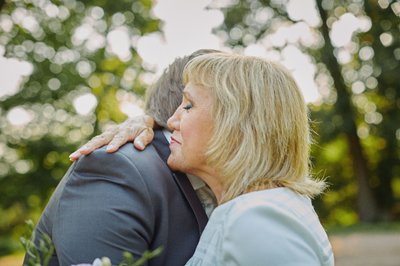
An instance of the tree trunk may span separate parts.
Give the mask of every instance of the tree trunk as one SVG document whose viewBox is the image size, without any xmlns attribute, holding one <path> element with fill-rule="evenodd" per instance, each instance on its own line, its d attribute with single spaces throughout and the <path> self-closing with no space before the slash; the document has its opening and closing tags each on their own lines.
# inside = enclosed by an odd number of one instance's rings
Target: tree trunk
<svg viewBox="0 0 400 266">
<path fill-rule="evenodd" d="M 391 8 L 383 9 L 379 7 L 377 1 L 368 0 L 364 1 L 365 11 L 368 16 L 371 20 L 372 24 L 370 31 L 365 33 L 367 42 L 373 48 L 375 55 L 373 59 L 374 65 L 381 67 L 382 73 L 376 77 L 379 85 L 378 90 L 379 94 L 384 95 L 388 92 L 390 96 L 386 98 L 391 101 L 391 105 L 379 110 L 383 116 L 383 120 L 377 129 L 377 135 L 385 140 L 386 144 L 384 149 L 380 151 L 380 160 L 377 167 L 376 173 L 380 183 L 376 189 L 377 200 L 379 207 L 384 213 L 383 218 L 390 220 L 393 218 L 391 213 L 395 203 L 395 199 L 392 187 L 392 179 L 396 176 L 395 169 L 399 164 L 399 159 L 397 155 L 398 145 L 398 141 L 396 137 L 396 132 L 399 126 L 393 121 L 398 121 L 398 109 L 396 102 L 399 98 L 399 92 L 398 75 L 399 67 L 393 68 L 389 67 L 387 63 L 387 58 L 391 59 L 395 50 L 398 45 L 393 45 L 389 47 L 384 47 L 377 37 L 386 31 L 380 26 L 380 22 L 384 20 L 393 21 L 399 20 Z M 395 30 L 393 34 L 398 34 L 399 30 Z"/>
<path fill-rule="evenodd" d="M 378 218 L 378 210 L 376 202 L 371 189 L 368 184 L 369 176 L 367 161 L 363 152 L 360 140 L 357 134 L 357 128 L 355 122 L 355 113 L 351 104 L 351 96 L 347 89 L 342 75 L 340 66 L 334 54 L 334 49 L 329 36 L 329 29 L 327 25 L 327 12 L 323 9 L 321 1 L 316 1 L 317 5 L 322 21 L 321 31 L 325 40 L 325 44 L 322 50 L 322 60 L 330 72 L 337 92 L 337 100 L 335 104 L 336 113 L 342 117 L 344 122 L 343 130 L 346 135 L 350 151 L 350 155 L 352 159 L 354 175 L 356 177 L 358 186 L 357 199 L 357 203 L 359 219 L 362 222 L 375 222 Z"/>
</svg>

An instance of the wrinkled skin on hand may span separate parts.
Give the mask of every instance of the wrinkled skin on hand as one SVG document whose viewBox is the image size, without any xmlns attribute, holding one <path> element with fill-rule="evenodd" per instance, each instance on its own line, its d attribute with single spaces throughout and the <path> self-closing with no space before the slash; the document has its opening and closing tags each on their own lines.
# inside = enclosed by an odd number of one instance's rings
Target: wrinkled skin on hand
<svg viewBox="0 0 400 266">
<path fill-rule="evenodd" d="M 110 153 L 117 151 L 121 146 L 128 142 L 133 141 L 134 147 L 139 150 L 143 150 L 153 139 L 154 135 L 153 128 L 155 124 L 153 118 L 147 115 L 143 115 L 129 118 L 121 124 L 111 127 L 101 134 L 92 138 L 92 139 L 69 156 L 70 160 L 74 161 L 78 159 L 83 155 L 89 154 L 93 151 L 105 145 L 107 145 L 106 151 Z"/>
</svg>

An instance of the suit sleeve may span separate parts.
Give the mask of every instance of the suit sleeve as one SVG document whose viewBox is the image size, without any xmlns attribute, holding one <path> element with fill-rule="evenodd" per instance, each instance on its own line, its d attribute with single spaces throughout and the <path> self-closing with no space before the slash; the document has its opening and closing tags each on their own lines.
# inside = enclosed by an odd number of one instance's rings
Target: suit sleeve
<svg viewBox="0 0 400 266">
<path fill-rule="evenodd" d="M 43 237 L 45 235 L 49 236 L 51 240 L 52 238 L 53 219 L 55 218 L 55 214 L 58 207 L 59 201 L 64 189 L 66 183 L 70 174 L 73 170 L 76 165 L 74 162 L 70 167 L 65 175 L 58 185 L 51 197 L 39 220 L 37 225 L 35 229 L 35 240 L 34 238 L 35 249 L 39 251 L 40 241 Z M 59 264 L 57 257 L 56 252 L 54 252 L 49 262 L 49 266 L 58 266 Z M 23 265 L 29 264 L 28 262 L 32 259 L 28 253 L 26 253 L 24 259 Z"/>
<path fill-rule="evenodd" d="M 224 237 L 222 243 L 222 265 L 250 265 L 299 266 L 320 265 L 319 257 L 315 251 L 318 250 L 307 228 L 304 227 L 300 221 L 284 211 L 274 206 L 252 206 L 239 211 L 236 214 L 228 216 L 224 233 Z"/>
<path fill-rule="evenodd" d="M 120 152 L 108 154 L 102 149 L 80 159 L 67 178 L 65 185 L 58 201 L 53 222 L 52 235 L 60 265 L 68 265 L 80 263 L 91 263 L 95 258 L 105 256 L 110 258 L 113 264 L 118 264 L 122 259 L 123 251 L 131 252 L 136 258 L 141 257 L 142 253 L 147 250 L 152 238 L 154 227 L 154 214 L 151 199 L 146 184 L 133 161 Z"/>
</svg>

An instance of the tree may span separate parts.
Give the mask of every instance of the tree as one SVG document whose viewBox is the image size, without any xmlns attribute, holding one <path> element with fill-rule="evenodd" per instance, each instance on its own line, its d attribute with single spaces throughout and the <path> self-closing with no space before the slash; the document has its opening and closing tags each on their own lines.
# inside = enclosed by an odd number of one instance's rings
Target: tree
<svg viewBox="0 0 400 266">
<path fill-rule="evenodd" d="M 70 164 L 68 154 L 90 137 L 100 132 L 101 128 L 111 121 L 121 122 L 126 116 L 118 107 L 121 99 L 132 93 L 142 95 L 145 89 L 141 79 L 143 71 L 141 60 L 135 49 L 138 38 L 147 33 L 158 31 L 160 22 L 151 16 L 152 0 L 129 1 L 125 0 L 116 2 L 100 0 L 79 1 L 73 0 L 44 1 L 32 0 L 9 1 L 4 5 L 0 15 L 0 48 L 5 47 L 7 57 L 29 62 L 33 69 L 31 74 L 26 77 L 17 93 L 0 98 L 0 196 L 0 234 L 7 238 L 19 231 L 28 217 L 38 217 L 48 198 Z M 13 123 L 13 118 L 21 114 L 28 120 L 21 124 Z M 0 239 L 0 254 L 6 252 L 9 245 Z M 111 43 L 115 40 L 123 49 L 113 51 Z M 79 111 L 79 106 L 88 110 Z"/>
<path fill-rule="evenodd" d="M 378 203 L 385 213 L 390 216 L 395 208 L 395 198 L 393 190 L 393 182 L 399 178 L 399 145 L 400 135 L 399 124 L 394 121 L 400 121 L 400 92 L 400 87 L 399 78 L 400 66 L 399 62 L 400 58 L 400 22 L 399 18 L 400 14 L 400 5 L 399 1 L 384 1 L 380 2 L 368 0 L 364 2 L 365 10 L 372 23 L 370 31 L 365 33 L 360 36 L 360 48 L 368 50 L 372 49 L 374 55 L 368 60 L 364 60 L 361 68 L 365 66 L 372 65 L 374 70 L 374 76 L 377 84 L 373 91 L 374 95 L 368 95 L 371 100 L 377 107 L 377 111 L 381 118 L 380 123 L 374 123 L 370 124 L 370 131 L 377 137 L 377 141 L 381 143 L 377 145 L 380 155 L 374 168 L 375 182 L 374 187 Z M 365 81 L 366 85 L 371 81 L 368 77 Z"/>
<path fill-rule="evenodd" d="M 242 0 L 233 2 L 224 8 L 225 22 L 216 32 L 225 39 L 228 45 L 239 50 L 253 44 L 260 44 L 270 50 L 280 52 L 288 45 L 295 45 L 312 59 L 317 68 L 316 80 L 321 86 L 330 86 L 330 93 L 326 95 L 322 104 L 311 106 L 313 118 L 321 125 L 314 128 L 319 134 L 320 148 L 313 146 L 315 168 L 324 174 L 333 178 L 332 190 L 322 199 L 325 208 L 329 206 L 336 216 L 347 216 L 333 208 L 339 206 L 334 202 L 342 204 L 341 209 L 345 209 L 343 202 L 352 207 L 356 197 L 358 217 L 361 222 L 371 222 L 384 219 L 392 219 L 396 214 L 394 210 L 395 198 L 393 191 L 393 181 L 399 179 L 398 159 L 399 155 L 399 126 L 393 121 L 399 121 L 398 89 L 399 79 L 395 73 L 399 73 L 399 23 L 400 3 L 396 1 L 364 1 L 358 0 L 348 1 L 332 0 L 316 1 L 314 5 L 320 19 L 318 24 L 312 25 L 303 18 L 292 16 L 288 11 L 288 6 L 297 1 L 283 0 L 279 1 L 273 0 Z M 351 41 L 346 47 L 334 46 L 331 37 L 333 24 L 342 18 L 343 15 L 365 20 L 372 27 L 354 33 Z M 300 39 L 295 41 L 289 39 L 271 44 L 269 37 L 283 27 L 302 26 L 306 25 L 317 41 L 311 43 Z M 333 216 L 322 209 L 326 219 L 334 220 Z M 328 148 L 343 156 L 338 157 L 326 150 Z M 356 222 L 353 218 L 342 220 L 342 223 Z M 341 60 L 341 54 L 347 54 L 350 60 Z M 346 152 L 351 160 L 346 159 Z"/>
<path fill-rule="evenodd" d="M 320 29 L 325 43 L 321 49 L 321 60 L 326 66 L 332 76 L 333 82 L 333 86 L 336 90 L 337 98 L 335 105 L 335 113 L 339 115 L 343 119 L 342 130 L 346 136 L 353 164 L 353 172 L 358 184 L 357 202 L 358 206 L 358 212 L 360 220 L 366 222 L 371 222 L 376 220 L 379 216 L 375 199 L 372 194 L 372 190 L 368 184 L 370 178 L 367 160 L 364 154 L 360 139 L 357 133 L 356 116 L 354 109 L 351 103 L 351 93 L 349 92 L 344 79 L 341 73 L 341 68 L 335 56 L 334 49 L 329 34 L 328 15 L 321 1 L 316 1 L 318 10 L 321 17 L 322 23 Z"/>
</svg>

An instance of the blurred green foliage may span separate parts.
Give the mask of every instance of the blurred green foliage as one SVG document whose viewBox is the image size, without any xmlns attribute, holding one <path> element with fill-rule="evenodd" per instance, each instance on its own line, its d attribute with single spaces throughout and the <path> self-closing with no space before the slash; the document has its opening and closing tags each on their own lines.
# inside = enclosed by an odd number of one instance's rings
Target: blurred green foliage
<svg viewBox="0 0 400 266">
<path fill-rule="evenodd" d="M 0 14 L 0 45 L 6 48 L 5 56 L 29 62 L 33 65 L 32 75 L 25 79 L 22 86 L 17 93 L 0 98 L 0 225 L 0 254 L 4 254 L 16 247 L 16 241 L 23 231 L 24 221 L 30 218 L 37 220 L 49 197 L 70 164 L 68 155 L 87 139 L 96 134 L 111 121 L 120 122 L 127 117 L 118 109 L 119 98 L 126 93 L 142 95 L 145 89 L 140 77 L 143 72 L 141 60 L 132 44 L 129 48 L 129 55 L 121 58 L 112 53 L 107 45 L 109 35 L 117 30 L 124 31 L 133 44 L 141 36 L 158 30 L 160 21 L 152 17 L 151 10 L 153 4 L 151 0 L 129 1 L 125 0 L 117 1 L 91 0 L 87 1 L 65 0 L 52 1 L 26 0 L 24 1 L 7 1 Z M 87 114 L 80 114 L 75 110 L 73 102 L 82 95 L 93 95 L 98 100 L 94 111 Z M 21 108 L 30 115 L 32 121 L 23 125 L 13 125 L 7 118 L 9 111 Z M 89 104 L 84 101 L 83 105 Z"/>
<path fill-rule="evenodd" d="M 294 46 L 308 55 L 310 60 L 316 67 L 315 80 L 323 97 L 322 102 L 310 105 L 313 124 L 315 144 L 312 148 L 312 161 L 314 168 L 314 174 L 318 177 L 327 177 L 327 181 L 331 184 L 328 192 L 314 202 L 325 225 L 348 225 L 360 222 L 374 222 L 400 220 L 399 186 L 400 182 L 400 80 L 399 76 L 400 70 L 400 1 L 386 0 L 379 1 L 365 0 L 317 0 L 314 4 L 314 12 L 308 12 L 308 17 L 304 17 L 288 12 L 288 5 L 295 5 L 295 9 L 305 9 L 299 1 L 281 0 L 235 0 L 223 8 L 225 17 L 224 24 L 214 32 L 221 37 L 235 50 L 241 51 L 252 45 L 261 45 L 282 58 L 282 53 L 288 46 Z M 362 20 L 365 26 L 356 30 L 349 43 L 345 45 L 334 44 L 332 40 L 332 27 L 344 17 Z M 288 36 L 274 42 L 270 37 L 282 28 L 307 28 L 314 36 L 314 42 L 294 36 Z M 312 13 L 316 13 L 320 21 L 313 24 Z M 355 26 L 348 23 L 348 27 Z"/>
<path fill-rule="evenodd" d="M 151 16 L 152 0 L 119 1 L 91 0 L 86 1 L 68 0 L 51 1 L 47 0 L 7 1 L 0 14 L 0 46 L 5 47 L 7 56 L 30 62 L 33 66 L 33 71 L 16 94 L 0 97 L 0 255 L 9 253 L 18 246 L 17 240 L 24 230 L 24 221 L 29 218 L 37 220 L 49 197 L 70 164 L 67 155 L 90 137 L 99 133 L 109 122 L 120 122 L 126 118 L 118 107 L 121 96 L 128 94 L 144 95 L 145 87 L 141 81 L 144 70 L 134 44 L 140 36 L 159 30 L 160 22 Z M 225 3 L 221 9 L 225 16 L 224 24 L 214 31 L 233 49 L 240 52 L 250 45 L 258 44 L 279 55 L 289 46 L 295 46 L 307 55 L 316 68 L 315 80 L 321 91 L 322 100 L 310 106 L 315 143 L 312 147 L 312 163 L 316 177 L 326 177 L 331 186 L 327 193 L 314 202 L 324 224 L 328 226 L 344 226 L 362 222 L 396 221 L 400 220 L 400 145 L 400 77 L 400 1 L 386 0 L 322 0 L 315 3 L 315 11 L 321 20 L 314 24 L 290 15 L 287 10 L 290 0 L 232 0 Z M 368 26 L 355 32 L 350 43 L 344 46 L 335 46 L 329 37 L 332 27 L 345 14 L 363 20 Z M 107 36 L 115 30 L 122 30 L 127 33 L 132 43 L 129 56 L 118 57 L 107 48 Z M 315 38 L 313 42 L 288 38 L 274 44 L 269 37 L 283 27 L 306 27 Z M 97 101 L 95 110 L 86 115 L 77 113 L 73 101 L 83 95 L 94 95 Z M 16 108 L 23 108 L 31 117 L 31 121 L 23 126 L 12 125 L 6 116 Z M 343 60 L 343 54 L 349 55 Z"/>
</svg>

